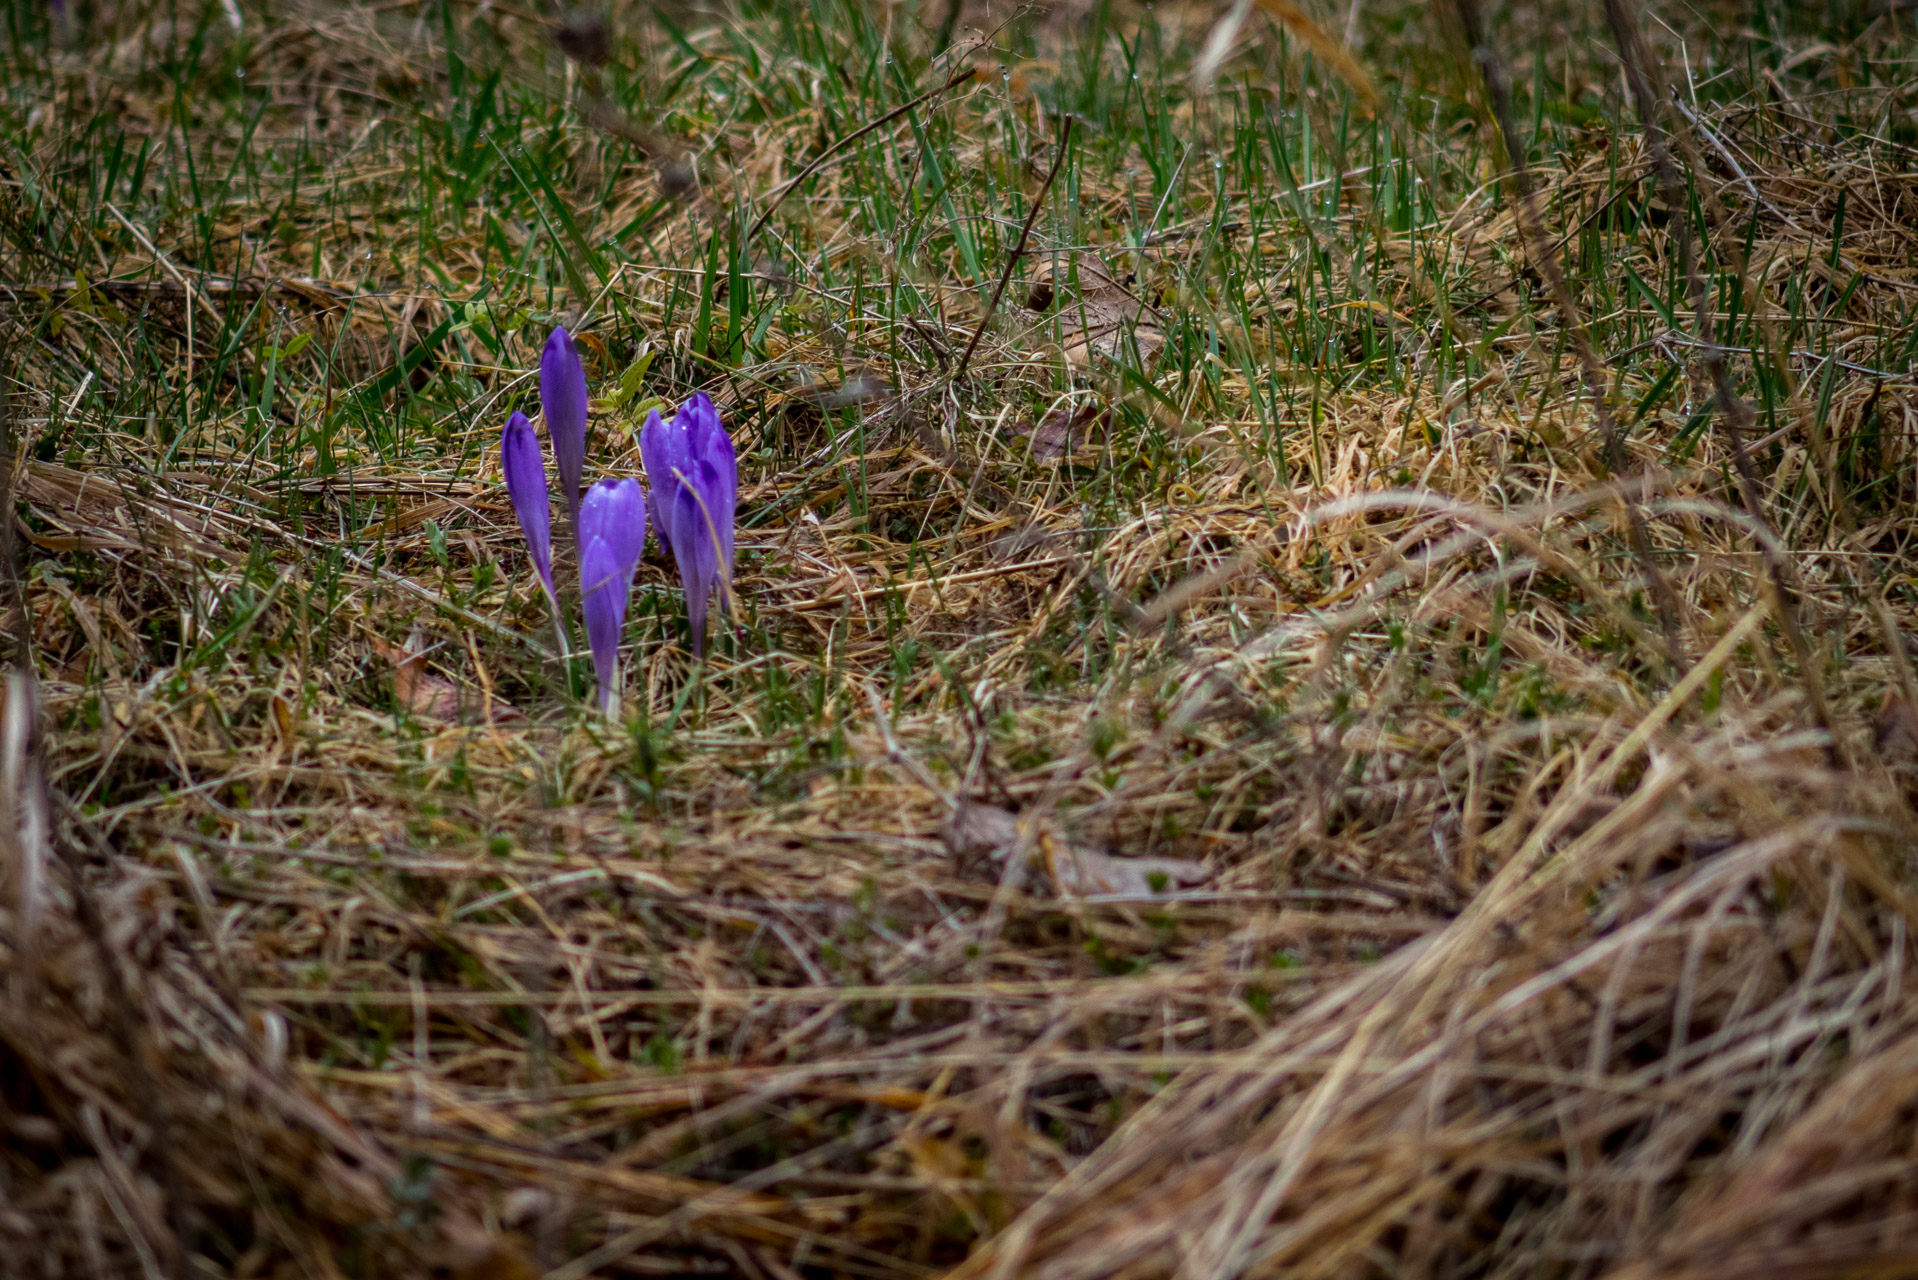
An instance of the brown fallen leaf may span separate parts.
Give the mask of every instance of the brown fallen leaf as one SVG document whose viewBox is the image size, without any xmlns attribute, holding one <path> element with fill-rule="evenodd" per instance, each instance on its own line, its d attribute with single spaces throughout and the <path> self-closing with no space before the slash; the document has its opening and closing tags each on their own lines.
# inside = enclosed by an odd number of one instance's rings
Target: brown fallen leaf
<svg viewBox="0 0 1918 1280">
<path fill-rule="evenodd" d="M 1097 359 L 1122 360 L 1129 346 L 1136 343 L 1140 365 L 1149 366 L 1165 342 L 1154 311 L 1135 295 L 1127 282 L 1095 253 L 1076 254 L 1079 294 L 1067 297 L 1072 272 L 1050 263 L 1042 269 L 1027 296 L 1027 309 L 1044 313 L 1057 304 L 1057 317 L 1043 320 L 1032 331 L 1035 336 L 1051 337 L 1057 323 L 1057 336 L 1067 360 L 1078 369 L 1089 369 Z"/>
<path fill-rule="evenodd" d="M 492 1248 L 478 1254 L 467 1264 L 449 1268 L 448 1272 L 454 1280 L 536 1280 L 543 1270 L 534 1266 L 525 1253 L 514 1241 L 501 1241 Z"/>
<path fill-rule="evenodd" d="M 463 698 L 457 685 L 428 671 L 426 664 L 427 652 L 420 648 L 420 636 L 415 631 L 404 648 L 393 645 L 376 635 L 369 639 L 372 649 L 394 667 L 394 691 L 396 699 L 414 715 L 452 723 L 460 721 Z M 488 718 L 496 723 L 524 720 L 524 714 L 501 698 L 491 698 Z"/>
<path fill-rule="evenodd" d="M 861 368 L 851 371 L 838 385 L 816 384 L 802 385 L 793 391 L 794 398 L 824 409 L 834 409 L 868 404 L 889 400 L 893 395 L 893 389 L 882 374 L 873 370 Z"/>
<path fill-rule="evenodd" d="M 1035 425 L 1025 420 L 1014 423 L 1008 430 L 1008 437 L 1014 445 L 1027 440 L 1030 456 L 1036 461 L 1056 461 L 1076 453 L 1086 443 L 1092 428 L 1110 425 L 1110 411 L 1092 403 L 1076 406 L 1068 405 L 1056 408 Z"/>
<path fill-rule="evenodd" d="M 1031 553 L 1043 553 L 1040 549 L 1071 539 L 1071 534 L 1054 531 L 1041 524 L 1033 523 L 1006 533 L 995 539 L 988 549 L 994 563 L 1008 564 L 1018 560 L 1031 558 Z"/>
<path fill-rule="evenodd" d="M 1151 857 L 1133 858 L 1119 857 L 1072 844 L 1044 823 L 1033 841 L 1026 889 L 1044 891 L 1046 880 L 1060 896 L 1085 896 L 1148 901 L 1210 877 L 1202 863 L 1180 859 Z M 960 875 L 997 880 L 996 871 L 982 876 L 986 863 L 1002 863 L 1019 843 L 1021 818 L 1007 810 L 962 798 L 940 833 Z"/>
<path fill-rule="evenodd" d="M 945 1197 L 972 1222 L 982 1229 L 988 1225 L 986 1206 L 980 1203 L 973 1191 L 975 1180 L 982 1171 L 981 1162 L 967 1151 L 963 1142 L 909 1130 L 897 1140 L 897 1146 L 908 1156 L 917 1179 Z"/>
<path fill-rule="evenodd" d="M 1001 861 L 1020 836 L 1017 816 L 1002 808 L 977 803 L 962 796 L 939 834 L 960 876 L 976 875 L 978 864 L 986 860 Z"/>
<path fill-rule="evenodd" d="M 1077 846 L 1049 842 L 1046 852 L 1047 868 L 1061 895 L 1147 900 L 1161 897 L 1182 887 L 1203 882 L 1210 874 L 1203 864 L 1189 860 L 1159 857 L 1117 857 Z"/>
</svg>

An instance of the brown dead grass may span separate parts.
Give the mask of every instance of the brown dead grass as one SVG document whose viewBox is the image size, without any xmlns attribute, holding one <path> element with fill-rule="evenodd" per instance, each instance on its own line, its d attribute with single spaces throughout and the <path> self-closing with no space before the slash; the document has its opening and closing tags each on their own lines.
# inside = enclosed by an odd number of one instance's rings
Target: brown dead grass
<svg viewBox="0 0 1918 1280">
<path fill-rule="evenodd" d="M 38 459 L 27 449 L 61 414 L 53 358 L 83 347 L 119 380 L 138 365 L 104 300 L 174 334 L 185 366 L 192 301 L 167 265 L 277 302 L 341 354 L 340 379 L 372 377 L 445 316 L 396 257 L 345 283 L 375 233 L 349 216 L 294 242 L 250 262 L 185 263 L 164 235 L 37 348 L 27 280 L 9 280 L 11 473 L 32 678 L 11 685 L 0 810 L 9 895 L 0 916 L 0 1249 L 25 1275 L 526 1276 L 1362 1276 L 1852 1277 L 1918 1275 L 1918 998 L 1906 981 L 1918 908 L 1912 872 L 1913 376 L 1856 359 L 1909 312 L 1913 177 L 1905 149 L 1831 134 L 1785 91 L 1699 119 L 1700 146 L 1743 159 L 1705 177 L 1750 220 L 1752 275 L 1783 322 L 1788 288 L 1856 283 L 1819 349 L 1839 355 L 1821 436 L 1791 413 L 1766 443 L 1765 504 L 1797 598 L 1776 594 L 1714 428 L 1678 463 L 1670 410 L 1636 425 L 1625 482 L 1606 479 L 1575 365 L 1546 322 L 1494 342 L 1506 359 L 1469 386 L 1330 394 L 1265 454 L 1240 373 L 1170 388 L 1179 413 L 1136 395 L 1023 318 L 990 326 L 964 394 L 943 373 L 983 314 L 954 263 L 915 263 L 940 305 L 896 327 L 875 311 L 776 342 L 766 366 L 716 376 L 664 322 L 673 269 L 627 270 L 609 282 L 673 367 L 660 395 L 706 384 L 769 445 L 744 457 L 741 510 L 782 509 L 742 536 L 738 589 L 753 628 L 695 680 L 670 607 L 635 617 L 625 728 L 587 718 L 565 698 L 493 461 L 496 397 L 533 364 L 532 329 L 497 363 L 459 365 L 485 403 L 408 460 L 257 484 L 235 445 L 160 464 L 160 434 L 108 421 L 96 457 Z M 1383 239 L 1350 331 L 1393 334 L 1447 282 L 1459 342 L 1496 327 L 1534 289 L 1511 210 L 1490 190 L 1460 203 L 1439 232 Z M 308 5 L 276 32 L 261 65 L 326 97 L 438 74 L 421 24 Z M 1064 893 L 1040 869 L 1075 849 L 1203 863 L 1208 879 L 1146 903 Z M 1597 215 L 1608 175 L 1650 165 L 1628 136 L 1542 174 L 1555 239 Z M 688 208 L 707 212 L 791 176 L 784 153 L 741 136 Z M 1094 468 L 1143 470 L 1137 505 L 1089 543 L 1075 487 Z M 845 467 L 822 464 L 836 387 L 865 431 L 867 511 L 847 510 Z M 1894 492 L 1855 507 L 1834 446 L 1871 428 Z M 822 246 L 840 232 L 832 171 L 773 225 Z M 1253 346 L 1275 359 L 1293 300 L 1280 277 L 1248 284 Z M 1626 536 L 1629 497 L 1680 610 L 1664 636 Z M 1119 407 L 1171 433 L 1192 478 L 1158 483 Z M 625 408 L 599 418 L 597 466 L 637 468 Z M 1170 236 L 1134 284 L 1160 303 L 1192 243 Z M 817 713 L 782 711 L 770 670 L 826 689 Z M 73 100 L 101 101 L 114 72 L 68 53 Z M 620 225 L 661 189 L 643 167 L 602 221 Z M 660 231 L 659 263 L 700 264 L 685 218 Z M 1777 624 L 1793 608 L 1817 659 L 1801 668 Z M 1271 229 L 1276 262 L 1323 227 Z M 1611 350 L 1627 408 L 1648 379 Z M 1658 280 L 1670 238 L 1648 236 L 1640 274 Z M 649 553 L 641 584 L 668 598 L 670 567 Z M 1783 362 L 1806 403 L 1819 359 Z M 1844 190 L 1848 230 L 1834 260 L 1830 221 Z M 1808 710 L 1809 681 L 1832 709 L 1829 735 Z M 128 17 L 124 40 L 176 38 Z"/>
</svg>

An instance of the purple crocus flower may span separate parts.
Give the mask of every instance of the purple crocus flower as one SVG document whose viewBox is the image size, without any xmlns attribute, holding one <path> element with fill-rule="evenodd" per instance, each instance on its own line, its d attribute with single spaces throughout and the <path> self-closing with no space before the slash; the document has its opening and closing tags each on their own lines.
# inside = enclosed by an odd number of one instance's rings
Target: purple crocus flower
<svg viewBox="0 0 1918 1280">
<path fill-rule="evenodd" d="M 694 654 L 702 656 L 708 596 L 716 585 L 722 590 L 722 604 L 730 608 L 730 581 L 734 558 L 734 523 L 738 481 L 735 451 L 713 404 L 704 393 L 695 393 L 669 422 L 651 412 L 639 435 L 642 460 L 650 487 L 648 502 L 662 546 L 674 555 L 682 577 Z"/>
<path fill-rule="evenodd" d="M 558 610 L 551 569 L 550 501 L 547 481 L 538 441 L 532 425 L 522 412 L 513 412 L 504 429 L 501 445 L 502 468 L 509 496 L 531 556 L 534 569 L 556 618 Z"/>
<path fill-rule="evenodd" d="M 637 480 L 607 478 L 597 482 L 586 492 L 581 509 L 582 534 L 589 542 L 594 536 L 607 542 L 622 573 L 630 577 L 635 570 L 643 549 L 648 525 L 648 515 L 643 492 Z"/>
<path fill-rule="evenodd" d="M 632 580 L 646 538 L 646 503 L 636 480 L 600 480 L 587 492 L 580 509 L 582 609 L 599 690 L 601 711 L 611 713 L 618 679 L 618 646 L 624 623 Z"/>
<path fill-rule="evenodd" d="M 584 544 L 579 523 L 588 411 L 588 392 L 583 366 L 571 335 L 562 327 L 553 329 L 543 349 L 540 365 L 540 396 L 543 416 L 551 443 L 576 542 L 583 554 Z"/>
</svg>

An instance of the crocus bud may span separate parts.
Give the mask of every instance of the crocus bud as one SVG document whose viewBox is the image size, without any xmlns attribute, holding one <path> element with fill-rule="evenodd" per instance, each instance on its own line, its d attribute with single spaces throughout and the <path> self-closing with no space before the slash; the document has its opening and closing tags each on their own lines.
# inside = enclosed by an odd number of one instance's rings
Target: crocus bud
<svg viewBox="0 0 1918 1280">
<path fill-rule="evenodd" d="M 715 585 L 729 583 L 734 557 L 734 518 L 737 501 L 737 464 L 733 447 L 708 396 L 697 392 L 669 422 L 652 413 L 641 430 L 640 450 L 650 486 L 649 503 L 663 548 L 673 554 L 681 573 L 694 652 L 702 655 L 708 598 Z M 722 591 L 722 602 L 730 602 L 730 591 Z"/>
<path fill-rule="evenodd" d="M 735 449 L 719 418 L 716 408 L 704 393 L 695 393 L 681 412 L 694 415 L 689 430 L 689 443 L 698 471 L 696 480 L 710 524 L 710 533 L 717 538 L 716 550 L 724 581 L 729 584 L 734 561 L 735 513 L 737 502 L 738 476 Z"/>
<path fill-rule="evenodd" d="M 581 560 L 582 609 L 598 685 L 601 710 L 610 712 L 618 679 L 618 645 L 629 600 L 631 583 L 646 536 L 646 506 L 638 483 L 631 479 L 601 480 L 591 487 L 582 502 L 579 520 L 584 549 Z"/>
<path fill-rule="evenodd" d="M 632 478 L 616 479 L 601 479 L 588 489 L 581 503 L 581 529 L 584 539 L 601 538 L 607 542 L 626 577 L 631 578 L 642 553 L 648 525 L 647 507 L 638 482 Z"/>
<path fill-rule="evenodd" d="M 534 429 L 523 413 L 515 412 L 509 417 L 502 436 L 501 459 L 507 490 L 539 581 L 556 615 L 558 609 L 551 571 L 550 499 L 540 448 Z"/>
<path fill-rule="evenodd" d="M 661 418 L 657 410 L 651 410 L 638 434 L 642 465 L 647 481 L 646 503 L 652 529 L 665 553 L 674 554 L 665 506 L 676 486 L 672 473 L 680 458 L 674 426 Z"/>
<path fill-rule="evenodd" d="M 540 365 L 540 395 L 542 410 L 576 541 L 580 545 L 579 515 L 588 413 L 588 392 L 583 366 L 572 338 L 564 328 L 554 328 L 543 350 Z"/>
<path fill-rule="evenodd" d="M 615 553 L 603 538 L 592 538 L 581 557 L 582 607 L 598 688 L 598 702 L 602 712 L 610 713 L 618 680 L 618 650 L 627 604 L 628 584 L 620 570 Z"/>
</svg>

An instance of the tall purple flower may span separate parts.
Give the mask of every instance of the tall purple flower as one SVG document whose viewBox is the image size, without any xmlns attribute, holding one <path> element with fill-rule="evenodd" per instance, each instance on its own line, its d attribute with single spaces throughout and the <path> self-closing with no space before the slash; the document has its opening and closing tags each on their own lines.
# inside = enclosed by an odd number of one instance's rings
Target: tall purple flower
<svg viewBox="0 0 1918 1280">
<path fill-rule="evenodd" d="M 529 550 L 534 569 L 556 619 L 559 611 L 551 570 L 550 501 L 545 471 L 536 434 L 525 414 L 515 412 L 509 418 L 502 435 L 501 458 L 508 494 Z"/>
<path fill-rule="evenodd" d="M 587 492 L 580 509 L 582 609 L 599 690 L 599 706 L 610 713 L 618 680 L 618 646 L 624 623 L 632 580 L 646 538 L 646 502 L 635 479 L 621 480 L 602 479 Z"/>
<path fill-rule="evenodd" d="M 730 582 L 734 558 L 734 521 L 738 485 L 736 453 L 713 404 L 704 393 L 695 393 L 669 422 L 651 413 L 640 434 L 641 456 L 650 487 L 648 501 L 662 546 L 673 554 L 681 571 L 694 653 L 702 656 L 708 598 L 716 585 L 722 589 L 722 604 L 730 609 Z"/>
<path fill-rule="evenodd" d="M 578 548 L 583 552 L 584 546 L 579 522 L 588 412 L 588 392 L 583 366 L 571 335 L 562 327 L 553 329 L 543 349 L 540 365 L 540 395 L 542 410 Z"/>
</svg>

